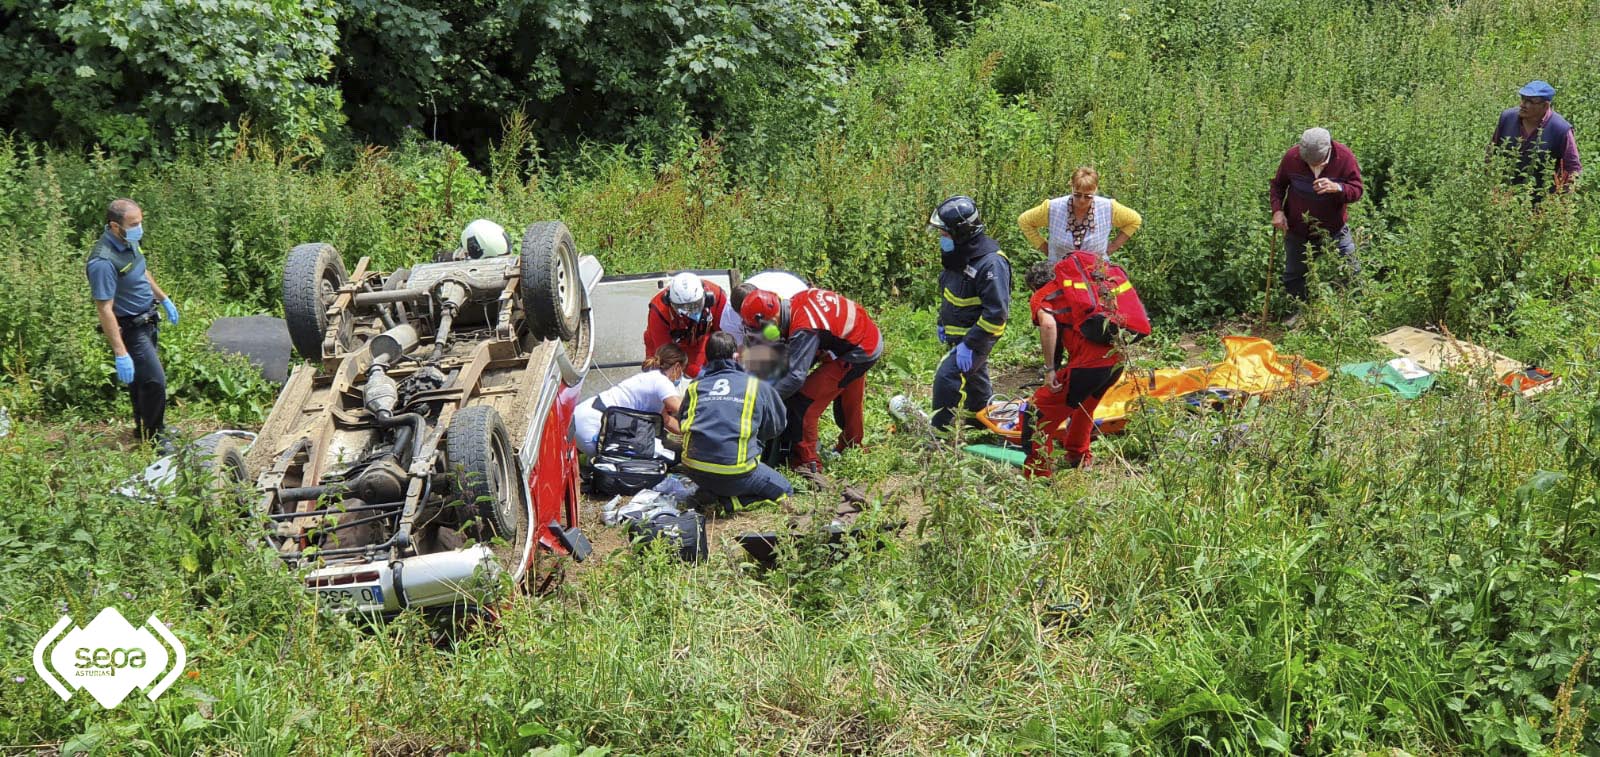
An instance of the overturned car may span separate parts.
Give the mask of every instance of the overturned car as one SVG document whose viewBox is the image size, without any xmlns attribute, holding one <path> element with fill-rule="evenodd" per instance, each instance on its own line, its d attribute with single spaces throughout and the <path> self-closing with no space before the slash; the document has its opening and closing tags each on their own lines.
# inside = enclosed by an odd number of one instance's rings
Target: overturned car
<svg viewBox="0 0 1600 757">
<path fill-rule="evenodd" d="M 370 271 L 364 257 L 349 274 L 338 251 L 324 243 L 300 245 L 289 252 L 284 274 L 283 300 L 287 330 L 295 351 L 310 361 L 294 368 L 257 436 L 223 471 L 253 482 L 267 542 L 289 566 L 308 568 L 304 581 L 334 611 L 386 614 L 409 608 L 477 607 L 507 582 L 530 590 L 550 576 L 544 554 L 583 556 L 586 545 L 578 531 L 577 451 L 567 431 L 590 359 L 592 332 L 589 292 L 603 273 L 596 258 L 578 255 L 570 230 L 557 221 L 529 225 L 515 253 L 508 242 L 485 255 L 476 247 L 388 274 Z"/>
</svg>

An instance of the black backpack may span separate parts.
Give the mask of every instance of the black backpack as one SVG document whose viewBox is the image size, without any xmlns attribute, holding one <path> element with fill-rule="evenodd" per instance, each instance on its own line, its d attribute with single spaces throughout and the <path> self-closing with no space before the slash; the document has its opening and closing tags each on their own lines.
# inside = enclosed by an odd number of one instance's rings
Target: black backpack
<svg viewBox="0 0 1600 757">
<path fill-rule="evenodd" d="M 596 453 L 591 463 L 593 470 L 591 486 L 598 495 L 630 495 L 654 486 L 667 476 L 668 462 L 657 457 L 655 445 L 662 426 L 662 416 L 620 407 L 606 407 L 603 412 Z"/>
<path fill-rule="evenodd" d="M 696 562 L 705 560 L 709 553 L 704 517 L 698 512 L 691 511 L 683 513 L 661 512 L 642 520 L 628 520 L 625 526 L 627 534 L 636 546 L 642 546 L 658 539 L 666 539 L 675 549 L 680 559 L 686 562 Z"/>
</svg>

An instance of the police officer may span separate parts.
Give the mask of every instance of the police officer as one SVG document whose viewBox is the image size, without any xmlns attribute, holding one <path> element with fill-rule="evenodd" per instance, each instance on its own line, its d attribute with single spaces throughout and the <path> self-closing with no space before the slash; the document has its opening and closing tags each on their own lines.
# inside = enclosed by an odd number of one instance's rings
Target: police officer
<svg viewBox="0 0 1600 757">
<path fill-rule="evenodd" d="M 113 353 L 117 380 L 128 386 L 137 431 L 143 440 L 155 439 L 164 429 L 166 390 L 164 370 L 158 354 L 159 305 L 172 325 L 179 322 L 179 311 L 146 268 L 146 260 L 139 250 L 144 229 L 142 209 L 131 199 L 121 198 L 113 201 L 108 207 L 104 232 L 90 251 L 86 264 L 86 272 L 101 328 Z"/>
<path fill-rule="evenodd" d="M 785 404 L 773 386 L 745 372 L 736 360 L 738 346 L 732 335 L 719 331 L 709 336 L 705 347 L 706 363 L 701 376 L 689 384 L 678 412 L 683 441 L 682 466 L 700 488 L 740 508 L 764 502 L 782 502 L 794 489 L 784 476 L 760 461 L 765 444 L 779 437 L 786 428 Z"/>
<path fill-rule="evenodd" d="M 991 385 L 988 373 L 988 359 L 995 342 L 1004 333 L 1010 304 L 1011 266 L 995 241 L 987 235 L 974 200 L 965 196 L 954 196 L 939 204 L 928 224 L 940 232 L 942 270 L 939 277 L 942 299 L 938 321 L 938 339 L 951 348 L 939 365 L 934 376 L 932 425 L 937 429 L 948 428 L 958 405 L 971 413 L 985 408 L 991 397 Z"/>
</svg>

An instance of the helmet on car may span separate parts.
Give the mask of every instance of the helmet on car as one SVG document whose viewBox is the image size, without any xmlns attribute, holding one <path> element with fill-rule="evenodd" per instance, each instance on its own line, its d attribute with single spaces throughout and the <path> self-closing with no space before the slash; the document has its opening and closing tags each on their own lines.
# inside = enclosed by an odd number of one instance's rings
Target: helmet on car
<svg viewBox="0 0 1600 757">
<path fill-rule="evenodd" d="M 705 290 L 701 278 L 693 273 L 683 272 L 675 275 L 669 282 L 667 296 L 668 304 L 675 310 L 686 317 L 695 318 L 706 308 Z"/>
<path fill-rule="evenodd" d="M 938 206 L 930 218 L 929 226 L 946 233 L 957 243 L 964 242 L 985 230 L 977 206 L 969 196 L 955 196 L 946 200 Z"/>
<path fill-rule="evenodd" d="M 478 219 L 469 223 L 461 233 L 461 245 L 469 258 L 493 257 L 507 254 L 512 246 L 509 235 L 502 226 L 488 219 Z"/>
</svg>

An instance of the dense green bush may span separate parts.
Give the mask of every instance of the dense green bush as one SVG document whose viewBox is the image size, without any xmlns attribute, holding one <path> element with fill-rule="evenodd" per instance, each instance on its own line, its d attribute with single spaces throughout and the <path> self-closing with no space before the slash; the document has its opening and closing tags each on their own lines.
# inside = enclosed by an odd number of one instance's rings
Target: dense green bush
<svg viewBox="0 0 1600 757">
<path fill-rule="evenodd" d="M 0 123 L 36 138 L 63 144 L 95 143 L 123 153 L 143 153 L 206 137 L 247 117 L 285 144 L 297 144 L 303 149 L 320 149 L 322 136 L 340 125 L 339 92 L 324 82 L 336 50 L 338 5 L 308 1 L 231 0 L 130 3 L 111 0 L 75 0 L 71 2 L 6 3 L 0 31 Z"/>
</svg>

